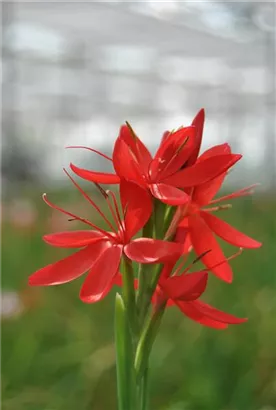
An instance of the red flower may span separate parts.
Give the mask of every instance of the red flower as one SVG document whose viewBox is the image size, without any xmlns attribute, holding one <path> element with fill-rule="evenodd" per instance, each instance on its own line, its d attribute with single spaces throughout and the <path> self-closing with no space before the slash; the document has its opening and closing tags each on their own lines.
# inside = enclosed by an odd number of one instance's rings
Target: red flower
<svg viewBox="0 0 276 410">
<path fill-rule="evenodd" d="M 239 324 L 248 320 L 245 318 L 238 318 L 232 315 L 219 310 L 199 300 L 198 299 L 206 289 L 208 277 L 208 273 L 205 271 L 200 271 L 188 274 L 186 274 L 188 270 L 187 268 L 180 276 L 176 276 L 179 272 L 179 267 L 173 276 L 169 276 L 173 265 L 167 264 L 163 269 L 153 300 L 154 305 L 167 301 L 167 306 L 171 306 L 175 305 L 187 316 L 191 319 L 203 325 L 214 328 L 219 329 L 227 328 L 229 324 Z"/>
<path fill-rule="evenodd" d="M 224 197 L 212 200 L 221 186 L 227 173 L 225 172 L 218 177 L 208 182 L 195 187 L 192 194 L 192 198 L 185 210 L 185 217 L 179 225 L 176 235 L 176 241 L 180 242 L 185 241 L 185 251 L 191 243 L 197 255 L 204 254 L 206 251 L 211 250 L 202 257 L 202 261 L 209 270 L 212 266 L 217 265 L 212 269 L 213 273 L 226 282 L 232 282 L 232 271 L 230 266 L 227 262 L 223 253 L 214 235 L 215 234 L 227 242 L 235 246 L 243 248 L 257 248 L 261 246 L 261 243 L 247 236 L 209 212 L 219 209 L 218 207 L 213 207 L 208 209 L 202 208 L 208 205 L 216 204 L 229 199 L 250 194 L 253 186 L 238 191 Z M 223 144 L 214 147 L 208 150 L 198 159 L 198 163 L 204 162 L 206 158 L 211 159 L 216 158 L 217 155 L 228 154 L 231 152 L 228 144 Z M 218 263 L 222 261 L 226 261 L 223 265 Z"/>
<path fill-rule="evenodd" d="M 240 155 L 227 154 L 217 155 L 215 160 L 209 158 L 199 163 L 194 163 L 197 157 L 200 145 L 202 135 L 204 116 L 204 112 L 200 111 L 194 121 L 192 126 L 180 129 L 165 136 L 153 158 L 148 150 L 130 127 L 129 125 L 121 128 L 119 137 L 116 140 L 113 152 L 113 159 L 109 158 L 113 163 L 116 174 L 100 173 L 79 168 L 71 163 L 71 169 L 79 176 L 87 180 L 100 183 L 113 184 L 119 183 L 121 179 L 124 179 L 135 182 L 145 189 L 149 190 L 153 196 L 165 203 L 171 205 L 178 205 L 187 203 L 191 197 L 181 189 L 193 187 L 211 180 L 221 174 L 241 158 Z"/>
<path fill-rule="evenodd" d="M 181 252 L 181 245 L 170 242 L 146 238 L 132 239 L 135 234 L 143 227 L 151 215 L 152 207 L 151 198 L 147 191 L 133 183 L 122 180 L 120 186 L 120 195 L 123 212 L 123 217 L 120 216 L 117 202 L 113 192 L 104 192 L 104 196 L 114 220 L 114 224 L 110 222 L 100 209 L 72 178 L 69 174 L 67 174 L 78 189 L 110 227 L 111 231 L 107 231 L 98 227 L 89 221 L 64 210 L 54 205 L 44 196 L 44 201 L 51 207 L 60 211 L 74 219 L 86 223 L 92 230 L 73 231 L 63 232 L 45 235 L 43 239 L 49 244 L 53 246 L 69 248 L 84 248 L 77 252 L 57 262 L 40 269 L 30 276 L 29 281 L 30 285 L 43 286 L 62 284 L 69 282 L 77 278 L 89 270 L 88 274 L 81 289 L 80 297 L 83 302 L 91 303 L 102 299 L 110 290 L 113 284 L 117 283 L 120 261 L 123 254 L 131 259 L 144 263 L 164 263 L 178 257 Z"/>
</svg>

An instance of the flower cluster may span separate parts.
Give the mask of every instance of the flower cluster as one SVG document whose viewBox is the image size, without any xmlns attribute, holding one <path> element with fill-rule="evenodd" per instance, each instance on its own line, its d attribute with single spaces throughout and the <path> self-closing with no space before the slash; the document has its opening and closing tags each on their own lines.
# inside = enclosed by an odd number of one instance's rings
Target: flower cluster
<svg viewBox="0 0 276 410">
<path fill-rule="evenodd" d="M 43 196 L 44 201 L 51 207 L 65 214 L 73 220 L 83 222 L 89 229 L 54 233 L 43 236 L 44 241 L 52 246 L 67 248 L 81 248 L 77 252 L 32 274 L 29 279 L 30 285 L 43 286 L 62 284 L 71 281 L 88 272 L 80 292 L 80 297 L 83 302 L 92 303 L 103 299 L 115 285 L 123 286 L 123 293 L 125 300 L 133 314 L 133 321 L 137 320 L 138 326 L 142 327 L 151 304 L 155 313 L 171 305 L 175 305 L 187 316 L 193 320 L 207 326 L 220 329 L 247 320 L 238 318 L 223 312 L 205 303 L 199 299 L 206 289 L 209 271 L 225 282 L 232 282 L 232 271 L 228 260 L 217 241 L 216 236 L 239 248 L 258 248 L 261 244 L 242 233 L 214 215 L 216 211 L 230 207 L 230 205 L 219 204 L 233 198 L 251 194 L 253 186 L 238 191 L 229 195 L 214 199 L 230 168 L 241 159 L 241 155 L 232 153 L 229 144 L 216 145 L 199 156 L 204 124 L 204 111 L 200 110 L 191 125 L 164 134 L 156 154 L 152 155 L 128 123 L 122 127 L 114 145 L 112 158 L 87 147 L 73 147 L 88 149 L 102 156 L 114 166 L 114 173 L 105 173 L 84 169 L 70 163 L 71 170 L 79 177 L 93 183 L 98 187 L 109 210 L 110 219 L 80 186 L 69 173 L 65 171 L 72 182 L 106 224 L 107 229 L 103 229 L 89 220 L 78 216 L 55 205 Z M 190 268 L 185 267 L 185 260 L 192 249 L 206 268 L 189 274 Z M 119 185 L 119 201 L 113 191 L 103 189 L 100 184 Z M 138 265 L 138 278 L 133 270 L 133 261 Z M 142 236 L 136 238 L 141 230 Z"/>
</svg>

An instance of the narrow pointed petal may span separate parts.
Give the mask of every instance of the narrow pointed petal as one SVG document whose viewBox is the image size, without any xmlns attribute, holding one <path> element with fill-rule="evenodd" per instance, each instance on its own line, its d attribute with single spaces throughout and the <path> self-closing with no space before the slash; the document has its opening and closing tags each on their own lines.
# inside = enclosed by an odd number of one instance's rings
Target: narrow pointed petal
<svg viewBox="0 0 276 410">
<path fill-rule="evenodd" d="M 160 240 L 156 240 L 148 238 L 140 238 L 133 240 L 130 244 L 126 245 L 124 249 L 125 253 L 130 259 L 140 263 L 144 263 L 148 264 L 153 263 L 164 263 L 174 261 L 178 257 L 180 257 L 182 250 L 181 244 L 177 244 L 172 242 L 168 242 Z"/>
<path fill-rule="evenodd" d="M 198 300 L 193 302 L 194 306 L 206 316 L 213 320 L 228 324 L 238 324 L 243 323 L 247 321 L 247 318 L 239 318 L 233 315 L 226 313 L 215 308 L 203 302 Z"/>
<path fill-rule="evenodd" d="M 222 144 L 216 145 L 210 148 L 205 151 L 199 156 L 198 161 L 199 162 L 208 158 L 210 158 L 219 155 L 231 154 L 231 148 L 229 144 L 228 143 L 224 143 Z"/>
<path fill-rule="evenodd" d="M 175 302 L 171 299 L 167 299 L 167 297 L 165 293 L 158 285 L 157 287 L 151 298 L 151 303 L 154 305 L 160 304 L 164 301 L 167 300 L 166 304 L 166 308 L 169 307 L 175 306 Z"/>
<path fill-rule="evenodd" d="M 200 206 L 208 205 L 209 203 L 214 197 L 220 189 L 224 181 L 227 174 L 228 173 L 224 173 L 219 176 L 215 178 L 212 180 L 200 185 L 196 186 L 193 192 L 193 201 L 199 205 Z"/>
<path fill-rule="evenodd" d="M 195 127 L 190 127 L 180 128 L 180 129 L 170 134 L 161 144 L 151 164 L 150 169 L 150 174 L 154 180 L 160 181 L 168 177 L 180 169 L 185 163 L 189 157 L 194 148 L 195 134 Z"/>
<path fill-rule="evenodd" d="M 208 272 L 195 272 L 190 274 L 171 277 L 164 281 L 160 282 L 160 286 L 164 289 L 167 294 L 169 298 L 187 301 L 198 299 L 205 290 L 207 285 L 208 277 Z"/>
<path fill-rule="evenodd" d="M 233 275 L 231 268 L 224 255 L 209 226 L 205 222 L 199 215 L 189 216 L 189 228 L 191 240 L 195 252 L 198 256 L 208 252 L 201 259 L 202 263 L 217 276 L 221 279 L 231 284 Z M 221 264 L 219 266 L 213 267 L 213 265 Z"/>
<path fill-rule="evenodd" d="M 107 247 L 101 254 L 91 269 L 85 280 L 80 293 L 80 298 L 83 302 L 88 303 L 94 303 L 104 298 L 111 289 L 113 285 L 113 278 L 117 275 L 120 263 L 122 252 L 122 246 L 113 245 Z"/>
<path fill-rule="evenodd" d="M 131 149 L 140 164 L 144 174 L 148 172 L 150 161 L 151 163 L 152 157 L 150 153 L 146 147 L 136 134 L 129 124 L 121 126 L 119 137 L 120 137 Z"/>
<path fill-rule="evenodd" d="M 206 205 L 210 202 L 220 189 L 227 175 L 227 171 L 217 177 L 203 184 L 199 185 L 194 189 L 193 194 L 193 201 L 197 203 L 197 204 L 201 206 Z M 209 158 L 219 155 L 227 154 L 231 154 L 231 149 L 228 143 L 224 143 L 226 144 L 217 145 L 207 150 L 199 157 L 197 162 L 200 162 Z"/>
<path fill-rule="evenodd" d="M 160 200 L 162 202 L 166 204 L 173 205 L 180 205 L 185 204 L 190 200 L 190 196 L 183 191 L 173 186 L 161 183 L 157 183 L 155 184 L 151 184 L 150 186 L 150 190 L 153 196 Z"/>
<path fill-rule="evenodd" d="M 171 133 L 171 131 L 166 130 L 163 134 L 161 140 L 161 144 L 165 142 L 165 141 Z"/>
<path fill-rule="evenodd" d="M 203 314 L 201 310 L 198 309 L 197 304 L 196 306 L 194 302 L 189 302 L 177 301 L 176 304 L 182 312 L 183 313 L 188 317 L 194 321 L 199 323 L 205 326 L 217 329 L 224 329 L 228 327 L 227 323 L 222 323 L 218 321 L 211 319 L 207 316 Z"/>
<path fill-rule="evenodd" d="M 211 230 L 217 235 L 227 242 L 235 246 L 246 248 L 258 248 L 263 244 L 251 238 L 239 231 L 234 228 L 226 222 L 207 212 L 201 211 L 201 215 L 204 220 Z"/>
<path fill-rule="evenodd" d="M 120 181 L 120 177 L 114 174 L 109 173 L 105 173 L 88 170 L 81 168 L 78 167 L 71 163 L 70 166 L 71 170 L 77 175 L 82 178 L 91 182 L 93 182 L 101 184 L 118 184 Z"/>
<path fill-rule="evenodd" d="M 143 170 L 141 166 L 138 162 L 134 154 L 129 147 L 122 138 L 118 137 L 115 143 L 113 153 L 113 165 L 117 175 L 121 178 L 124 179 L 135 182 L 143 186 L 145 185 L 143 177 Z"/>
<path fill-rule="evenodd" d="M 167 263 L 164 265 L 160 275 L 159 281 L 162 282 L 162 281 L 166 281 L 167 278 L 171 275 L 172 271 L 173 268 L 178 259 L 178 257 L 174 260 L 176 261 L 172 261 L 169 263 Z"/>
<path fill-rule="evenodd" d="M 192 125 L 195 126 L 195 134 L 194 149 L 187 162 L 186 166 L 190 166 L 194 164 L 196 161 L 200 150 L 202 139 L 204 125 L 205 117 L 205 113 L 204 109 L 201 109 L 193 120 Z"/>
<path fill-rule="evenodd" d="M 191 238 L 189 232 L 189 228 L 188 219 L 186 216 L 180 223 L 177 228 L 174 240 L 174 242 L 181 243 L 183 247 L 183 254 L 186 254 L 190 252 L 192 248 Z"/>
<path fill-rule="evenodd" d="M 81 230 L 79 231 L 73 231 L 61 232 L 50 234 L 44 235 L 43 238 L 44 241 L 52 246 L 70 248 L 78 248 L 83 247 L 92 243 L 100 241 L 104 239 L 103 234 L 99 232 L 90 230 Z"/>
<path fill-rule="evenodd" d="M 97 259 L 106 248 L 107 245 L 106 242 L 98 242 L 91 245 L 55 263 L 49 265 L 37 271 L 29 277 L 29 284 L 33 286 L 43 286 L 56 285 L 66 283 L 71 281 L 77 278 L 83 274 L 90 269 Z"/>
<path fill-rule="evenodd" d="M 142 229 L 147 222 L 151 215 L 152 211 L 152 200 L 149 191 L 132 182 L 127 181 L 122 179 L 120 186 L 120 193 L 121 201 L 125 215 L 125 229 L 127 236 L 129 240 L 138 232 Z"/>
<path fill-rule="evenodd" d="M 216 177 L 220 175 L 226 171 L 238 161 L 241 157 L 241 155 L 228 154 L 230 155 L 219 155 L 215 157 L 208 158 L 178 172 L 172 176 L 162 182 L 176 186 L 180 188 L 184 188 L 193 187 L 207 182 Z"/>
</svg>

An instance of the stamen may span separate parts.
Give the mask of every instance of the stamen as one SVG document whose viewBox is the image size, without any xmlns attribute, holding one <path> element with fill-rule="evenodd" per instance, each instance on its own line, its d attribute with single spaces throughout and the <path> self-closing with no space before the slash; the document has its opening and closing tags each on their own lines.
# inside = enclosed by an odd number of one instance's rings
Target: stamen
<svg viewBox="0 0 276 410">
<path fill-rule="evenodd" d="M 108 196 L 105 190 L 96 182 L 94 182 L 94 184 L 104 198 L 105 200 Z"/>
<path fill-rule="evenodd" d="M 183 255 L 183 259 L 179 266 L 177 268 L 172 275 L 172 276 L 176 276 L 180 274 L 180 272 L 183 268 L 185 264 L 186 263 L 188 258 L 188 254 L 184 254 L 186 255 Z"/>
<path fill-rule="evenodd" d="M 200 270 L 199 272 L 209 271 L 237 257 L 243 252 L 243 248 L 240 248 L 237 252 L 228 257 L 224 260 L 216 264 L 209 268 L 205 267 L 205 268 Z M 204 252 L 195 259 L 182 273 L 182 274 L 186 274 L 190 269 L 193 265 L 203 258 L 204 256 L 210 252 L 211 252 L 211 249 Z M 185 258 L 185 259 L 172 275 L 173 276 L 179 275 L 180 271 L 182 270 L 183 266 L 185 263 L 187 258 Z"/>
<path fill-rule="evenodd" d="M 191 266 L 198 262 L 199 261 L 207 254 L 212 250 L 210 249 L 208 250 L 207 250 L 204 252 L 203 252 L 197 257 L 192 261 Z"/>
<path fill-rule="evenodd" d="M 122 230 L 123 232 L 123 228 L 124 228 L 122 220 L 120 214 L 116 198 L 113 192 L 109 190 L 107 191 L 107 195 L 111 195 L 113 202 L 116 214 L 116 217 L 112 212 L 113 217 L 115 221 L 118 225 L 118 228 Z M 112 207 L 111 208 L 112 210 Z"/>
<path fill-rule="evenodd" d="M 72 148 L 77 148 L 77 149 L 79 148 L 88 150 L 93 152 L 99 155 L 112 162 L 113 162 L 112 158 L 101 152 L 89 147 L 83 146 L 69 146 L 65 147 L 66 149 L 69 148 L 69 149 Z"/>
<path fill-rule="evenodd" d="M 95 185 L 103 196 L 107 203 L 109 209 L 115 222 L 118 229 L 119 231 L 121 227 L 120 222 L 121 224 L 120 215 L 118 219 L 118 221 L 115 214 L 111 204 L 110 205 L 109 196 L 107 195 L 111 194 L 113 196 L 114 195 L 112 191 L 105 191 L 98 183 L 94 183 Z M 116 200 L 114 196 L 113 200 L 114 204 L 116 204 Z M 118 214 L 119 216 L 119 211 Z"/>
<path fill-rule="evenodd" d="M 79 217 L 76 215 L 61 208 L 56 205 L 55 205 L 48 200 L 47 197 L 46 193 L 45 192 L 42 196 L 43 199 L 46 204 L 53 209 L 60 211 L 62 213 L 71 217 L 75 220 L 78 220 L 92 227 L 101 233 L 105 236 L 109 237 L 113 242 L 114 238 L 107 232 L 98 227 L 86 219 Z"/>
<path fill-rule="evenodd" d="M 164 240 L 168 240 L 175 232 L 179 223 L 184 217 L 188 207 L 189 203 L 186 203 L 188 204 L 178 206 L 176 211 L 171 222 L 169 227 L 166 233 L 165 234 Z"/>
<path fill-rule="evenodd" d="M 216 207 L 208 208 L 203 208 L 204 211 L 209 212 L 213 212 L 217 211 L 224 210 L 232 208 L 232 204 L 224 204 L 226 205 L 221 205 Z"/>
<path fill-rule="evenodd" d="M 207 268 L 201 270 L 200 272 L 211 270 L 237 257 L 243 252 L 243 248 L 239 248 L 239 251 L 238 251 L 230 256 L 228 257 L 224 260 L 216 264 L 209 268 L 205 267 Z"/>
<path fill-rule="evenodd" d="M 63 170 L 72 182 L 74 185 L 84 197 L 86 199 L 87 199 L 90 204 L 94 207 L 111 229 L 115 234 L 116 232 L 116 230 L 97 205 L 84 191 L 73 178 L 66 170 L 65 167 Z"/>
<path fill-rule="evenodd" d="M 254 191 L 254 189 L 255 187 L 260 185 L 260 183 L 256 183 L 256 184 L 251 185 L 242 189 L 227 195 L 213 200 L 209 203 L 212 204 L 213 204 L 230 199 L 232 199 L 238 197 L 251 195 Z"/>
<path fill-rule="evenodd" d="M 210 249 L 206 251 L 201 254 L 193 260 L 187 268 L 185 268 L 185 269 L 182 273 L 182 274 L 186 274 L 191 268 L 191 267 L 199 261 L 207 254 L 212 250 Z M 178 274 L 179 272 L 183 267 L 183 263 L 181 267 L 178 271 Z"/>
<path fill-rule="evenodd" d="M 243 251 L 243 248 L 239 248 L 239 250 L 235 253 L 228 257 L 227 257 L 225 261 L 221 261 L 221 262 L 215 265 L 211 268 L 209 269 L 212 269 L 216 267 L 221 265 L 227 261 L 229 261 L 236 258 L 236 257 L 240 256 Z"/>
</svg>

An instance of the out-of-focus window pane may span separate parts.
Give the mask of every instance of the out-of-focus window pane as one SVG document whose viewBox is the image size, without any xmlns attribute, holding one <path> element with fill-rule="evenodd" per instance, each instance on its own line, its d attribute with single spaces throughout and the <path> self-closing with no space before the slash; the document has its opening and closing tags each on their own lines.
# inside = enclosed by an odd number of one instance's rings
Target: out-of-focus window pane
<svg viewBox="0 0 276 410">
<path fill-rule="evenodd" d="M 147 48 L 134 46 L 130 47 L 125 45 L 113 45 L 111 46 L 106 46 L 102 51 L 102 57 L 100 61 L 100 67 L 106 70 L 112 70 L 120 72 L 139 73 L 143 73 L 149 71 L 154 57 L 154 50 L 149 49 Z"/>
<path fill-rule="evenodd" d="M 205 84 L 214 85 L 214 86 L 223 84 L 225 78 L 225 73 L 226 69 L 223 63 L 217 59 L 208 59 L 202 58 L 200 59 L 184 58 L 176 56 L 171 57 L 163 60 L 160 65 L 159 70 L 161 78 L 167 81 L 194 83 L 198 84 L 199 83 Z"/>
</svg>

